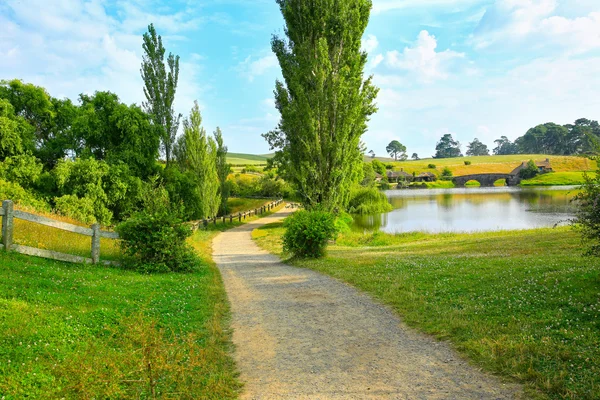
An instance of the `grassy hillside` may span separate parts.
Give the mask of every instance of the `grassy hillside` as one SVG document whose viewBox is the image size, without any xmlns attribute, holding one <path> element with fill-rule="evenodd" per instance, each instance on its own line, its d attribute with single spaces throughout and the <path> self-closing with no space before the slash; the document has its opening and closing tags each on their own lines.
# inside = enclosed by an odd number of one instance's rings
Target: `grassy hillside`
<svg viewBox="0 0 600 400">
<path fill-rule="evenodd" d="M 265 165 L 270 157 L 267 155 L 257 155 L 238 153 L 228 153 L 227 158 L 228 163 L 235 165 Z"/>
<path fill-rule="evenodd" d="M 529 155 L 508 155 L 504 156 L 491 156 L 469 157 L 442 159 L 423 159 L 415 161 L 391 162 L 396 170 L 402 169 L 409 173 L 433 172 L 439 175 L 446 166 L 451 170 L 454 176 L 458 176 L 471 174 L 492 173 L 509 173 L 523 161 L 532 159 L 536 161 L 541 161 L 549 158 L 552 166 L 555 172 L 566 172 L 593 171 L 597 169 L 597 162 L 583 157 L 564 156 Z M 427 168 L 429 164 L 434 164 L 436 169 Z M 463 163 L 469 160 L 472 164 L 468 166 Z"/>
<path fill-rule="evenodd" d="M 380 232 L 369 234 L 352 233 L 341 235 L 323 260 L 289 260 L 293 265 L 316 270 L 356 286 L 394 309 L 410 325 L 439 338 L 451 341 L 458 350 L 486 369 L 523 382 L 533 391 L 543 393 L 542 398 L 563 399 L 600 399 L 600 290 L 599 283 L 600 263 L 596 259 L 582 257 L 581 237 L 569 227 L 564 228 L 463 234 L 438 234 L 410 233 L 399 235 L 391 235 Z M 253 236 L 262 247 L 274 253 L 281 253 L 282 224 L 274 224 L 253 232 Z"/>
</svg>

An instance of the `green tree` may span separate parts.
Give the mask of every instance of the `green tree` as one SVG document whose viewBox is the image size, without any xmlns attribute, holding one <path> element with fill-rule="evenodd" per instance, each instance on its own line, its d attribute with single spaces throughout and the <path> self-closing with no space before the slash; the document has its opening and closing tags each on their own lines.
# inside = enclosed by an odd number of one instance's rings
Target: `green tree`
<svg viewBox="0 0 600 400">
<path fill-rule="evenodd" d="M 198 191 L 201 201 L 198 218 L 213 217 L 217 215 L 221 202 L 219 193 L 220 185 L 217 169 L 217 146 L 213 138 L 207 137 L 205 129 L 202 126 L 202 119 L 199 107 L 196 100 L 188 118 L 184 119 L 184 134 L 180 139 L 177 146 L 178 163 L 183 170 L 192 172 L 196 182 L 196 190 Z"/>
<path fill-rule="evenodd" d="M 436 145 L 436 153 L 433 158 L 448 158 L 463 157 L 460 149 L 460 143 L 454 140 L 451 134 L 445 134 Z"/>
<path fill-rule="evenodd" d="M 374 151 L 372 149 L 371 151 L 370 149 L 369 154 L 371 158 L 375 158 L 376 155 Z"/>
<path fill-rule="evenodd" d="M 217 147 L 216 160 L 216 168 L 220 186 L 219 191 L 221 201 L 219 211 L 220 215 L 225 215 L 229 212 L 228 207 L 228 200 L 230 196 L 231 188 L 230 182 L 228 181 L 228 177 L 231 172 L 231 166 L 227 162 L 227 158 L 228 148 L 224 144 L 222 133 L 220 128 L 218 126 L 214 134 L 214 136 Z"/>
<path fill-rule="evenodd" d="M 496 148 L 494 148 L 493 153 L 496 155 L 510 155 L 519 153 L 519 148 L 517 144 L 513 143 L 505 136 L 501 136 L 501 138 L 494 141 Z"/>
<path fill-rule="evenodd" d="M 79 139 L 80 146 L 75 150 L 77 155 L 83 158 L 92 156 L 97 160 L 105 160 L 110 164 L 116 164 L 123 163 L 129 166 L 131 173 L 144 179 L 156 173 L 156 161 L 159 150 L 159 129 L 151 124 L 148 115 L 135 105 L 128 106 L 120 102 L 117 95 L 109 92 L 96 92 L 93 96 L 85 95 L 80 95 L 81 105 L 78 115 L 73 124 L 73 135 Z"/>
<path fill-rule="evenodd" d="M 588 154 L 598 152 L 595 144 L 600 138 L 600 125 L 598 121 L 594 121 L 583 118 L 576 120 L 574 124 L 565 125 L 565 127 L 568 131 L 567 138 L 567 154 Z"/>
<path fill-rule="evenodd" d="M 530 179 L 536 176 L 539 172 L 538 168 L 533 160 L 529 160 L 525 168 L 523 168 L 519 171 L 519 175 L 521 179 Z"/>
<path fill-rule="evenodd" d="M 167 60 L 168 72 L 164 62 L 165 52 L 161 36 L 157 34 L 153 24 L 149 24 L 148 32 L 143 35 L 143 60 L 141 70 L 141 75 L 144 82 L 144 93 L 147 101 L 143 103 L 144 108 L 151 117 L 154 124 L 160 129 L 161 145 L 166 158 L 167 167 L 170 163 L 174 144 L 180 121 L 181 114 L 176 114 L 173 107 L 174 100 L 178 83 L 179 71 L 179 57 L 169 53 Z"/>
<path fill-rule="evenodd" d="M 378 91 L 372 83 L 372 78 L 363 79 L 363 73 L 367 60 L 367 54 L 361 50 L 361 39 L 367 26 L 372 5 L 371 0 L 349 0 L 343 1 L 317 0 L 309 2 L 302 0 L 277 0 L 286 25 L 285 32 L 287 39 L 277 36 L 273 37 L 272 48 L 280 64 L 284 82 L 277 81 L 275 92 L 276 105 L 282 117 L 277 129 L 264 135 L 272 149 L 276 149 L 286 167 L 286 177 L 296 186 L 305 206 L 310 209 L 319 205 L 325 210 L 333 210 L 347 203 L 351 186 L 360 179 L 359 175 L 362 156 L 360 149 L 360 138 L 366 132 L 368 117 L 377 111 L 374 102 Z"/>
<path fill-rule="evenodd" d="M 415 161 L 420 159 L 417 153 L 413 153 L 411 157 L 414 161 L 415 159 Z"/>
<path fill-rule="evenodd" d="M 386 174 L 386 168 L 385 164 L 378 160 L 373 160 L 371 164 L 375 172 L 380 174 L 381 175 L 385 176 Z"/>
<path fill-rule="evenodd" d="M 386 148 L 386 150 L 390 156 L 394 158 L 397 162 L 399 157 L 401 161 L 403 161 L 407 159 L 406 148 L 406 146 L 402 145 L 399 141 L 395 140 L 391 141 Z"/>
<path fill-rule="evenodd" d="M 489 155 L 489 151 L 488 147 L 477 138 L 475 138 L 472 142 L 467 145 L 468 149 L 466 153 L 469 156 L 485 156 Z"/>
<path fill-rule="evenodd" d="M 361 182 L 361 186 L 367 187 L 371 187 L 375 185 L 376 174 L 374 169 L 372 163 L 363 163 L 363 177 Z"/>
<path fill-rule="evenodd" d="M 515 141 L 519 147 L 520 152 L 524 154 L 555 154 L 562 155 L 568 153 L 567 139 L 568 133 L 568 129 L 554 123 L 545 123 L 537 126 L 528 130 L 526 134 Z"/>
<path fill-rule="evenodd" d="M 33 128 L 23 117 L 16 116 L 14 108 L 11 103 L 7 100 L 0 98 L 0 161 L 4 161 L 5 158 L 18 155 L 24 153 L 25 149 L 25 143 L 32 138 Z"/>
</svg>

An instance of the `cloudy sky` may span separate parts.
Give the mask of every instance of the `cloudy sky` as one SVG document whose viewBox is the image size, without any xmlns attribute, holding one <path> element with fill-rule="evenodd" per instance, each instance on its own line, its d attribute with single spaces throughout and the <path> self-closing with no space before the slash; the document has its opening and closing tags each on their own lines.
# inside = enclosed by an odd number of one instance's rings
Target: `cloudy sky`
<svg viewBox="0 0 600 400">
<path fill-rule="evenodd" d="M 433 154 L 436 141 L 445 133 L 451 133 L 464 144 L 476 137 L 492 148 L 494 140 L 504 134 L 514 140 L 530 127 L 543 122 L 569 123 L 580 117 L 600 120 L 600 0 L 373 0 L 374 8 L 363 42 L 370 58 L 368 69 L 381 89 L 378 101 L 380 111 L 372 120 L 364 141 L 379 155 L 385 154 L 385 145 L 395 138 L 407 145 L 409 153 L 417 152 L 422 158 Z M 280 74 L 276 60 L 269 49 L 271 36 L 282 32 L 283 22 L 274 0 L 0 0 L 0 79 L 18 78 L 46 87 L 52 96 L 77 99 L 79 93 L 109 90 L 117 93 L 125 103 L 139 103 L 144 99 L 139 71 L 141 60 L 141 35 L 152 21 L 164 38 L 166 49 L 182 56 L 181 72 L 176 110 L 186 115 L 196 99 L 200 102 L 207 130 L 222 127 L 231 152 L 266 153 L 270 149 L 259 135 L 275 127 L 279 117 L 272 103 L 274 82 Z"/>
</svg>

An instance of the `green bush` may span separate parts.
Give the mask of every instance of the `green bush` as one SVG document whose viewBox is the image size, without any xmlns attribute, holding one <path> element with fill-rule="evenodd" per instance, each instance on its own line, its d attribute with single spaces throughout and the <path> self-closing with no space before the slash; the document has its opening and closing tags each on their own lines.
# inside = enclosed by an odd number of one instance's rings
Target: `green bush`
<svg viewBox="0 0 600 400">
<path fill-rule="evenodd" d="M 191 227 L 185 224 L 174 213 L 164 210 L 154 213 L 146 211 L 135 213 L 132 217 L 115 227 L 122 240 L 122 247 L 126 256 L 132 257 L 134 261 L 130 261 L 124 266 L 143 273 L 191 272 L 198 263 L 198 259 L 193 250 L 185 241 L 192 233 Z"/>
<path fill-rule="evenodd" d="M 13 182 L 10 182 L 0 179 L 0 202 L 4 200 L 12 200 L 17 205 L 33 208 L 37 211 L 46 212 L 50 212 L 50 206 L 44 201 L 39 199 L 33 194 L 26 190 L 17 183 Z"/>
<path fill-rule="evenodd" d="M 286 230 L 283 236 L 283 246 L 284 250 L 296 257 L 305 258 L 319 258 L 325 255 L 326 247 L 329 241 L 335 239 L 337 232 L 335 218 L 333 214 L 321 211 L 309 211 L 303 210 L 294 213 L 284 221 L 284 226 Z"/>
<path fill-rule="evenodd" d="M 435 169 L 437 168 L 435 164 L 428 164 L 428 168 L 431 169 Z"/>
<path fill-rule="evenodd" d="M 473 163 L 470 161 L 464 161 L 464 165 L 467 166 L 471 165 Z"/>
<path fill-rule="evenodd" d="M 595 176 L 586 174 L 584 176 L 585 182 L 581 189 L 581 191 L 576 197 L 578 206 L 577 217 L 575 221 L 575 226 L 580 232 L 587 246 L 586 253 L 588 255 L 600 257 L 600 169 Z"/>
<path fill-rule="evenodd" d="M 371 164 L 375 172 L 379 173 L 381 175 L 385 175 L 386 171 L 386 169 L 385 164 L 380 161 L 375 159 L 376 160 L 373 160 Z"/>
<path fill-rule="evenodd" d="M 441 177 L 444 178 L 448 178 L 453 176 L 453 174 L 451 170 L 447 167 L 445 167 L 442 172 Z"/>
<path fill-rule="evenodd" d="M 94 201 L 91 199 L 86 197 L 80 198 L 74 195 L 65 195 L 61 197 L 55 198 L 55 208 L 56 212 L 64 216 L 77 220 L 86 224 L 93 224 L 99 221 L 96 216 L 99 210 L 95 210 Z M 101 212 L 107 214 L 101 217 L 103 221 L 110 220 L 110 211 L 104 208 Z"/>
<path fill-rule="evenodd" d="M 348 204 L 348 212 L 352 214 L 363 214 L 385 213 L 391 211 L 392 207 L 388 200 L 386 195 L 375 188 L 370 188 L 356 187 L 351 190 L 349 203 Z"/>
<path fill-rule="evenodd" d="M 391 189 L 391 186 L 389 182 L 385 181 L 381 181 L 381 183 L 379 185 L 380 190 L 387 190 Z"/>
<path fill-rule="evenodd" d="M 17 183 L 24 188 L 33 188 L 38 182 L 42 173 L 43 167 L 42 163 L 35 157 L 31 155 L 22 154 L 17 156 L 7 157 L 4 161 L 0 163 L 0 177 L 8 181 Z"/>
<path fill-rule="evenodd" d="M 519 171 L 519 175 L 521 179 L 530 179 L 535 177 L 539 172 L 538 168 L 533 160 L 530 160 L 527 164 L 527 166 Z"/>
</svg>

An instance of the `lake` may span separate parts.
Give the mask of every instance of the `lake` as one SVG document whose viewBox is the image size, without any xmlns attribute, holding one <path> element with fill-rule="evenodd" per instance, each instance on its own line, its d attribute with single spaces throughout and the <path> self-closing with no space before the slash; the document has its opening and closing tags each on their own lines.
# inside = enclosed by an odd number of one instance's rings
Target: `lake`
<svg viewBox="0 0 600 400">
<path fill-rule="evenodd" d="M 355 230 L 380 230 L 390 233 L 418 231 L 433 232 L 467 232 L 528 229 L 566 224 L 574 216 L 575 206 L 570 200 L 577 194 L 577 187 L 562 187 L 527 188 L 511 187 L 404 190 L 391 190 L 385 192 L 395 210 L 386 214 L 355 216 Z"/>
</svg>

